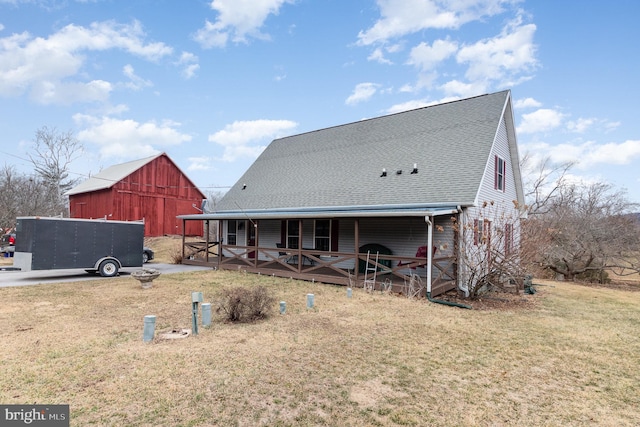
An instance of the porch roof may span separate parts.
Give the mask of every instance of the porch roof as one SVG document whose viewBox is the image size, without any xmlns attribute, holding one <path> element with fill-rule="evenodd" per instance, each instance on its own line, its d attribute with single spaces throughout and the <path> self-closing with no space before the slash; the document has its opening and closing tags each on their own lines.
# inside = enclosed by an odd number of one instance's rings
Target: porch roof
<svg viewBox="0 0 640 427">
<path fill-rule="evenodd" d="M 185 220 L 217 220 L 240 219 L 277 219 L 324 218 L 351 218 L 374 217 L 405 217 L 409 216 L 420 217 L 446 215 L 459 212 L 460 206 L 445 205 L 441 206 L 427 205 L 387 205 L 383 206 L 360 206 L 299 208 L 285 209 L 240 210 L 226 210 L 222 212 L 201 214 L 181 215 L 177 217 Z"/>
</svg>

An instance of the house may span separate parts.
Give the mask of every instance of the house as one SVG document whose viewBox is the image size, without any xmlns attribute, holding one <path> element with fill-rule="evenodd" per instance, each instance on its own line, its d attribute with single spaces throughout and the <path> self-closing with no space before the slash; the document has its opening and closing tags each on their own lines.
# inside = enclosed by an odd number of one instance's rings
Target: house
<svg viewBox="0 0 640 427">
<path fill-rule="evenodd" d="M 456 287 L 466 290 L 461 271 L 460 256 L 468 245 L 489 245 L 491 220 L 483 210 L 489 204 L 497 210 L 516 210 L 510 228 L 512 241 L 519 224 L 518 206 L 524 206 L 524 201 L 510 91 L 502 91 L 282 138 L 274 140 L 222 199 L 213 213 L 179 216 L 184 221 L 219 221 L 221 242 L 184 242 L 185 263 L 214 265 L 219 268 L 346 285 L 362 285 L 375 271 L 378 284 L 402 290 L 416 273 L 422 279 L 433 296 Z M 473 224 L 475 237 L 464 237 L 460 224 Z M 478 226 L 484 238 L 478 240 Z M 368 269 L 374 262 L 379 269 Z"/>
<path fill-rule="evenodd" d="M 67 192 L 71 218 L 105 218 L 113 220 L 145 220 L 145 236 L 180 235 L 202 235 L 203 229 L 202 223 L 192 221 L 183 229 L 183 222 L 177 219 L 177 215 L 184 214 L 197 213 L 205 196 L 165 153 L 109 167 L 94 175 Z"/>
</svg>

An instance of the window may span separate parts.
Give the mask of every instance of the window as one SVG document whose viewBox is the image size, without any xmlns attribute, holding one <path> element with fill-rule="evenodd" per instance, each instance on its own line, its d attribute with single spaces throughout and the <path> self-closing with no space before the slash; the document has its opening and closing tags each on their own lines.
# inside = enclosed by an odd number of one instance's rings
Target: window
<svg viewBox="0 0 640 427">
<path fill-rule="evenodd" d="M 299 220 L 287 220 L 287 247 L 293 249 L 299 249 Z"/>
<path fill-rule="evenodd" d="M 504 248 L 505 252 L 505 256 L 508 256 L 512 254 L 513 250 L 514 241 L 513 236 L 513 224 L 505 224 L 505 228 L 504 232 L 505 234 L 504 238 L 505 238 Z"/>
<path fill-rule="evenodd" d="M 237 221 L 235 220 L 229 220 L 227 223 L 227 244 L 230 245 L 236 245 L 237 243 Z"/>
<path fill-rule="evenodd" d="M 505 191 L 506 177 L 506 161 L 500 157 L 496 155 L 495 158 L 495 170 L 494 187 L 496 190 L 504 192 Z"/>
<path fill-rule="evenodd" d="M 475 245 L 490 244 L 491 221 L 487 219 L 482 220 L 474 219 L 473 226 L 473 244 Z"/>
<path fill-rule="evenodd" d="M 479 221 L 478 219 L 474 219 L 473 222 L 473 243 L 474 245 L 478 245 L 480 240 L 479 235 Z"/>
<path fill-rule="evenodd" d="M 330 220 L 316 220 L 314 228 L 314 249 L 324 251 L 329 251 L 331 247 L 331 231 Z"/>
</svg>

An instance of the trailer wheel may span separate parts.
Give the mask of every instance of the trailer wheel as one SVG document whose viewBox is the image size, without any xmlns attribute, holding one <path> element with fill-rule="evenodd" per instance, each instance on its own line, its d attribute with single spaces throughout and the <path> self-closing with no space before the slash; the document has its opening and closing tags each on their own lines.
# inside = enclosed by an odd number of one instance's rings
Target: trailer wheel
<svg viewBox="0 0 640 427">
<path fill-rule="evenodd" d="M 101 276 L 106 277 L 113 277 L 117 275 L 119 267 L 115 260 L 106 260 L 101 262 L 99 266 L 99 272 Z"/>
</svg>

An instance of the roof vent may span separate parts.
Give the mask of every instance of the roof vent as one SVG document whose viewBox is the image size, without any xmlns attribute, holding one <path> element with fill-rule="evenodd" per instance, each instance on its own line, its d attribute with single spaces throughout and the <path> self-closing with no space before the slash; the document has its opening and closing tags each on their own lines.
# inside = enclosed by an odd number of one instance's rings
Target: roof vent
<svg viewBox="0 0 640 427">
<path fill-rule="evenodd" d="M 387 175 L 387 173 L 386 168 L 383 168 L 380 177 L 386 177 Z"/>
<path fill-rule="evenodd" d="M 402 170 L 397 170 L 396 173 L 396 175 L 401 175 L 402 174 Z"/>
<path fill-rule="evenodd" d="M 414 162 L 413 167 L 411 174 L 417 174 L 418 172 L 417 163 L 415 163 Z"/>
<path fill-rule="evenodd" d="M 243 183 L 242 190 L 245 190 L 247 186 L 248 185 L 244 184 Z"/>
</svg>

